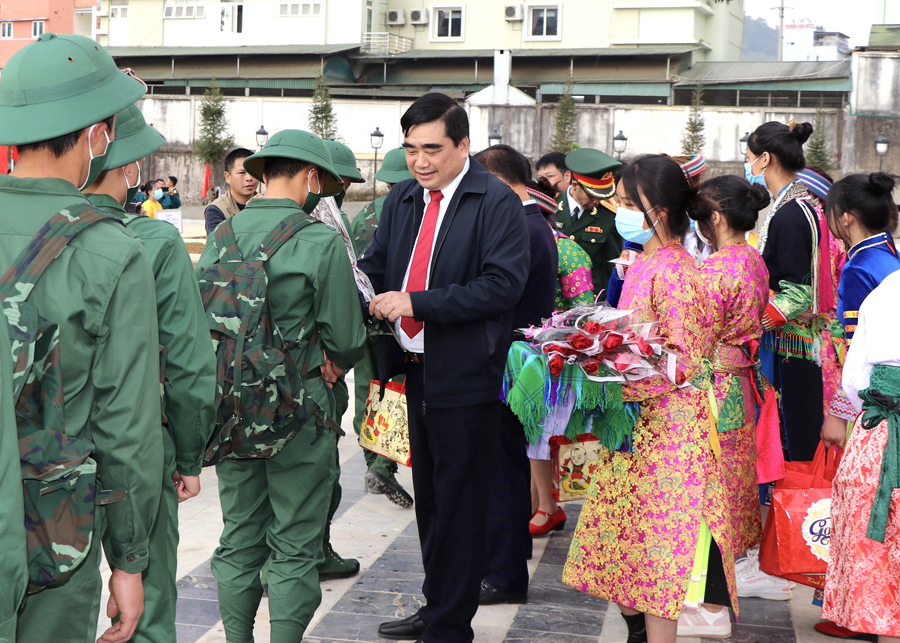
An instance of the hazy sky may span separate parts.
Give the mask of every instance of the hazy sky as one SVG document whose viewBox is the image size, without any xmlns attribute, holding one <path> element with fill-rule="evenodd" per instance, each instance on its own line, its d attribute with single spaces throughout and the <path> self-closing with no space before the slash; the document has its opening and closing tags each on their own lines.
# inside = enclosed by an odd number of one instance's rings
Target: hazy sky
<svg viewBox="0 0 900 643">
<path fill-rule="evenodd" d="M 876 0 L 852 0 L 852 2 L 841 2 L 837 0 L 784 0 L 786 24 L 793 20 L 799 22 L 806 19 L 829 31 L 840 31 L 851 37 L 851 47 L 867 45 L 870 28 L 876 18 Z M 771 26 L 778 27 L 778 12 L 772 8 L 778 6 L 781 0 L 744 0 L 745 13 L 751 16 L 764 18 Z M 889 21 L 900 20 L 900 16 L 890 15 L 899 13 L 900 0 L 887 0 Z"/>
</svg>

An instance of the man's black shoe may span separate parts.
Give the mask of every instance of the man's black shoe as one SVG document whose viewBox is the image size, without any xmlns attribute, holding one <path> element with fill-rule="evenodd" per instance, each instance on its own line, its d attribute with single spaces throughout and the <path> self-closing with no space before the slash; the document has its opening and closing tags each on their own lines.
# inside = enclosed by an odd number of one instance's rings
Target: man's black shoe
<svg viewBox="0 0 900 643">
<path fill-rule="evenodd" d="M 365 482 L 367 489 L 370 493 L 375 493 L 384 494 L 390 502 L 403 508 L 407 508 L 412 507 L 414 500 L 399 483 L 393 475 L 387 476 L 377 471 L 369 469 L 365 476 Z"/>
<path fill-rule="evenodd" d="M 419 640 L 426 627 L 425 622 L 416 614 L 404 619 L 382 623 L 378 629 L 378 635 L 382 638 L 393 640 L 410 640 L 415 641 Z"/>
<path fill-rule="evenodd" d="M 481 581 L 481 588 L 479 598 L 479 605 L 510 604 L 522 604 L 527 602 L 527 594 L 510 594 L 501 592 L 489 584 L 486 580 Z"/>
</svg>

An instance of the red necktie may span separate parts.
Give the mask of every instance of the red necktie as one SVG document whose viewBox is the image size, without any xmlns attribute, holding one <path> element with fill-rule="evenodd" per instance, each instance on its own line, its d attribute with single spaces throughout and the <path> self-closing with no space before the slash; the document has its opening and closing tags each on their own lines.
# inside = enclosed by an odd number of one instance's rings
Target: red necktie
<svg viewBox="0 0 900 643">
<path fill-rule="evenodd" d="M 425 290 L 427 283 L 427 275 L 440 208 L 440 202 L 443 196 L 441 191 L 430 191 L 431 199 L 426 209 L 410 267 L 405 292 L 413 292 Z M 408 337 L 413 338 L 423 329 L 423 323 L 409 317 L 402 317 L 400 323 L 401 327 Z"/>
</svg>

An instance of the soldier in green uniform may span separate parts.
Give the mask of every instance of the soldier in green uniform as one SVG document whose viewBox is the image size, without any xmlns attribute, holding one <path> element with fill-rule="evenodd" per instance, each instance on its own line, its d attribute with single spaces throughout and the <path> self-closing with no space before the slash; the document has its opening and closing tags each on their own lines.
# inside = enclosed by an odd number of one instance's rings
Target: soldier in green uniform
<svg viewBox="0 0 900 643">
<path fill-rule="evenodd" d="M 145 612 L 131 641 L 138 643 L 176 640 L 175 619 L 177 591 L 176 578 L 178 536 L 178 503 L 198 494 L 203 454 L 215 422 L 216 363 L 206 318 L 189 254 L 177 229 L 167 222 L 126 212 L 123 206 L 131 201 L 140 183 L 140 160 L 159 149 L 165 142 L 163 136 L 147 124 L 137 106 L 131 106 L 117 114 L 115 139 L 103 160 L 104 172 L 83 191 L 92 204 L 119 214 L 128 228 L 142 240 L 151 260 L 156 290 L 159 339 L 164 357 L 163 436 L 165 464 L 159 510 L 149 539 L 150 557 L 144 574 Z"/>
<path fill-rule="evenodd" d="M 395 477 L 399 466 L 394 461 L 364 449 L 367 471 L 365 478 L 366 489 L 372 494 L 385 494 L 390 501 L 404 508 L 412 507 L 413 499 L 400 484 Z M 377 379 L 376 342 L 370 338 L 366 344 L 365 356 L 354 368 L 355 390 L 355 405 L 354 430 L 359 437 L 365 417 L 365 407 L 368 396 L 369 381 Z M 384 202 L 388 198 L 386 194 L 364 207 L 351 222 L 349 231 L 357 257 L 361 258 L 368 246 L 377 228 Z M 406 163 L 406 150 L 401 147 L 390 151 L 385 155 L 382 165 L 375 174 L 375 179 L 386 183 L 389 191 L 396 183 L 413 178 Z"/>
<path fill-rule="evenodd" d="M 212 570 L 217 580 L 220 611 L 229 643 L 246 643 L 253 640 L 253 625 L 263 590 L 259 573 L 271 553 L 272 558 L 268 573 L 268 599 L 272 643 L 296 643 L 302 636 L 322 598 L 316 566 L 324 561 L 322 544 L 338 470 L 336 457 L 337 437 L 332 431 L 317 432 L 315 418 L 310 418 L 293 440 L 271 459 L 222 461 L 216 468 L 225 527 L 212 561 Z M 272 319 L 287 340 L 298 340 L 293 359 L 302 364 L 308 341 L 304 328 L 318 333 L 325 352 L 312 361 L 305 392 L 332 415 L 335 407 L 330 385 L 362 356 L 365 334 L 352 270 L 343 239 L 330 227 L 314 223 L 291 237 L 266 263 Z M 244 168 L 267 186 L 265 195 L 251 200 L 231 221 L 242 256 L 250 256 L 281 221 L 301 210 L 311 214 L 321 195 L 337 193 L 340 182 L 320 138 L 298 130 L 284 130 L 273 136 L 262 150 L 245 160 Z M 197 266 L 198 274 L 213 262 L 214 245 L 208 243 Z"/>
<path fill-rule="evenodd" d="M 615 227 L 615 215 L 617 203 L 614 197 L 616 189 L 613 173 L 622 164 L 599 150 L 583 148 L 569 153 L 565 156 L 566 169 L 572 173 L 571 183 L 568 189 L 559 196 L 556 217 L 558 229 L 577 243 L 586 251 L 592 262 L 593 291 L 595 296 L 606 288 L 615 266 L 609 262 L 620 257 L 624 242 Z"/>
<path fill-rule="evenodd" d="M 3 581 L 0 585 L 0 641 L 16 641 L 16 612 L 25 594 L 28 581 L 24 519 L 24 511 L 18 440 L 12 384 L 13 367 L 9 329 L 5 315 L 0 313 L 0 515 L 4 516 L 0 524 L 0 545 L 3 549 L 3 554 L 0 558 L 0 577 Z"/>
<path fill-rule="evenodd" d="M 18 614 L 18 641 L 88 642 L 96 636 L 101 593 L 100 556 L 102 539 L 112 573 L 108 614 L 121 620 L 103 634 L 102 641 L 119 642 L 130 639 L 143 609 L 142 573 L 148 564 L 148 537 L 157 512 L 162 481 L 163 447 L 160 423 L 159 350 L 152 269 L 142 242 L 119 222 L 110 219 L 89 226 L 69 243 L 43 273 L 27 300 L 46 318 L 58 324 L 66 434 L 90 441 L 97 465 L 98 489 L 125 492 L 123 500 L 97 508 L 88 558 L 61 584 L 28 596 Z M 5 66 L 0 84 L 0 143 L 18 146 L 20 158 L 12 175 L 0 175 L 0 272 L 6 270 L 42 227 L 59 211 L 77 205 L 90 205 L 78 189 L 92 182 L 102 168 L 101 160 L 114 136 L 115 114 L 144 95 L 145 85 L 119 70 L 107 52 L 88 37 L 46 33 L 14 55 Z"/>
</svg>

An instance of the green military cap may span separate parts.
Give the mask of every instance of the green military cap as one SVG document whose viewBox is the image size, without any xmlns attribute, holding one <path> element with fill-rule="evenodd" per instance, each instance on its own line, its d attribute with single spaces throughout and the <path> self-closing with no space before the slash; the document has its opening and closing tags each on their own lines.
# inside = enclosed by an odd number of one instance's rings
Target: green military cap
<svg viewBox="0 0 900 643">
<path fill-rule="evenodd" d="M 340 192 L 343 188 L 342 181 L 339 174 L 335 171 L 330 154 L 324 142 L 317 136 L 306 131 L 290 129 L 281 131 L 272 136 L 262 150 L 246 158 L 243 165 L 244 169 L 255 178 L 262 181 L 265 167 L 265 159 L 274 157 L 294 159 L 310 163 L 325 171 L 325 178 L 323 187 L 322 196 L 331 196 Z"/>
<path fill-rule="evenodd" d="M 325 139 L 324 142 L 331 156 L 333 167 L 342 178 L 350 179 L 354 183 L 364 183 L 365 181 L 357 165 L 357 160 L 351 149 L 343 143 L 330 139 Z"/>
<path fill-rule="evenodd" d="M 385 155 L 381 166 L 375 175 L 376 179 L 387 183 L 394 184 L 399 183 L 407 179 L 413 178 L 406 161 L 406 152 L 404 148 L 400 147 L 389 151 Z"/>
<path fill-rule="evenodd" d="M 0 80 L 0 144 L 25 144 L 39 142 L 74 132 L 108 118 L 141 98 L 147 89 L 143 82 L 119 70 L 106 50 L 90 38 L 76 35 L 59 35 L 47 32 L 12 56 L 4 68 Z"/>
<path fill-rule="evenodd" d="M 147 124 L 141 112 L 136 105 L 131 105 L 117 114 L 115 140 L 110 143 L 109 150 L 103 159 L 104 169 L 111 169 L 122 167 L 145 157 L 159 149 L 164 145 L 166 138 L 151 126 Z"/>
<path fill-rule="evenodd" d="M 565 160 L 566 168 L 571 171 L 575 180 L 580 184 L 587 194 L 595 198 L 608 199 L 616 193 L 615 181 L 612 172 L 621 167 L 622 163 L 597 149 L 582 148 L 568 153 Z"/>
</svg>

